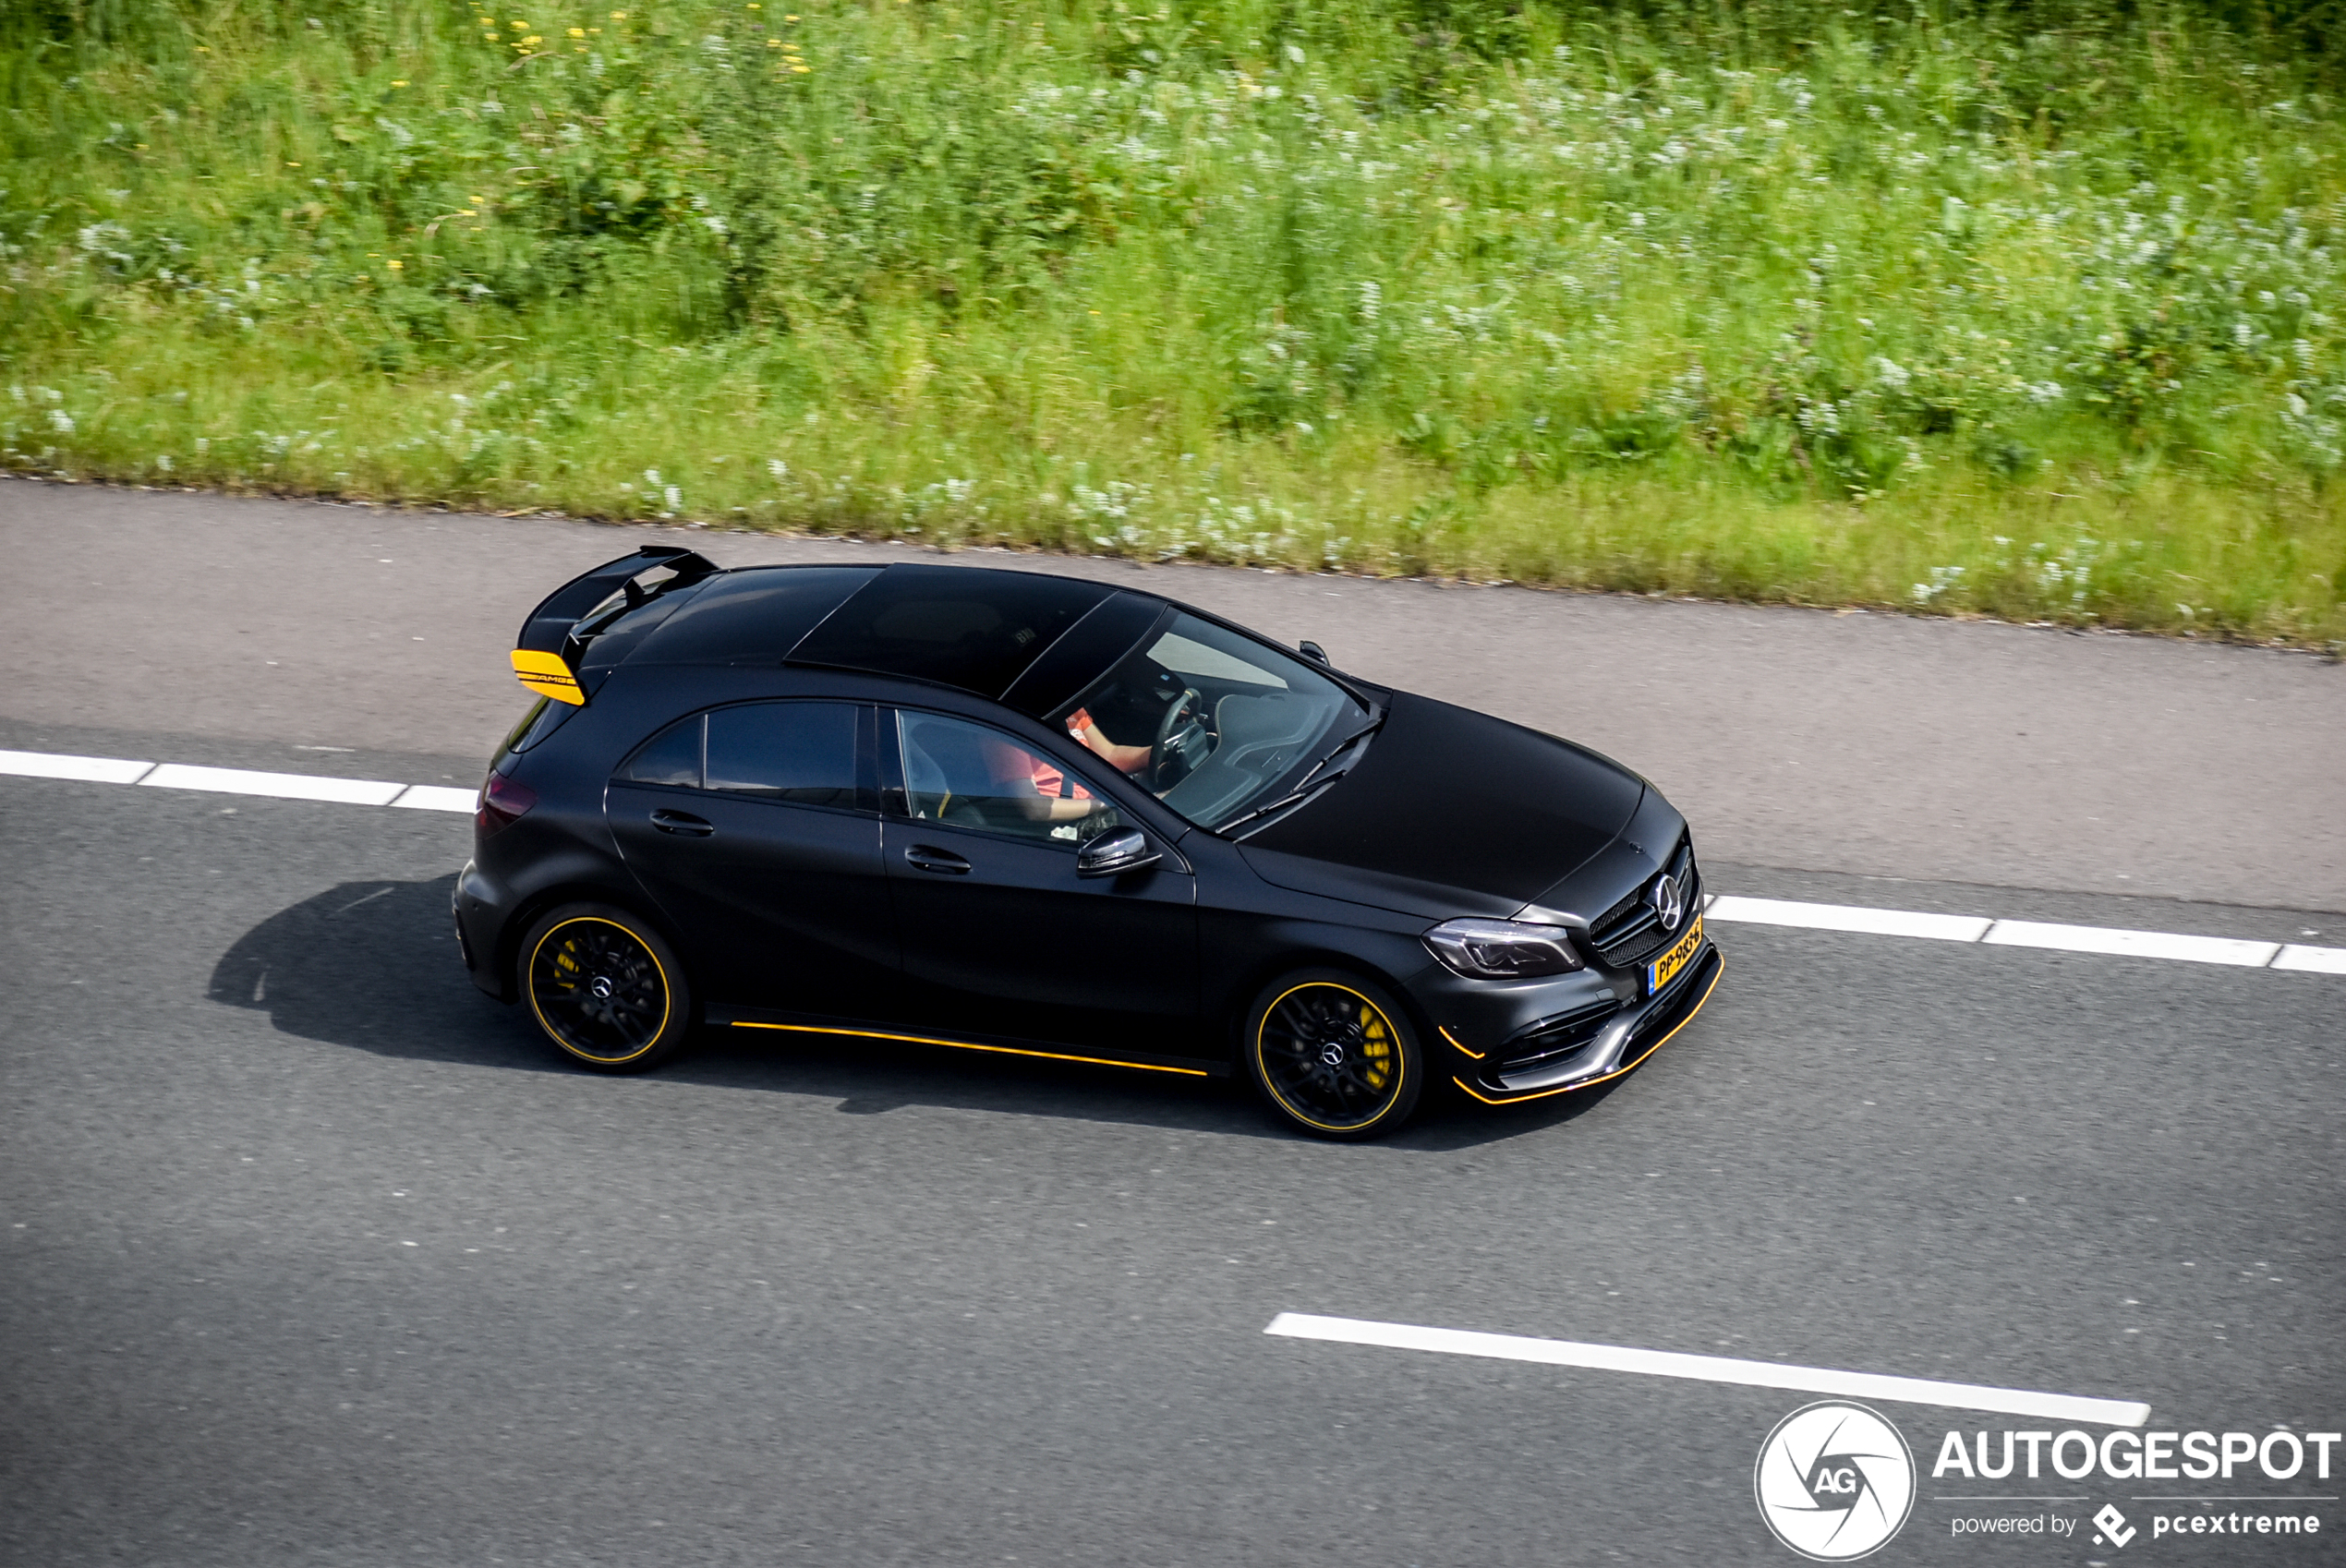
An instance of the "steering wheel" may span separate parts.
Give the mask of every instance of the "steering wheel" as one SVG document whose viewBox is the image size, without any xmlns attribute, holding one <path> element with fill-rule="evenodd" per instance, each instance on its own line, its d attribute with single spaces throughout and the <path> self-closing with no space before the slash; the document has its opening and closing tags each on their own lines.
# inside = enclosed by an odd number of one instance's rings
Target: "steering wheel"
<svg viewBox="0 0 2346 1568">
<path fill-rule="evenodd" d="M 1166 709 L 1148 755 L 1149 788 L 1160 797 L 1188 777 L 1210 751 L 1204 700 L 1198 689 L 1188 686 Z"/>
</svg>

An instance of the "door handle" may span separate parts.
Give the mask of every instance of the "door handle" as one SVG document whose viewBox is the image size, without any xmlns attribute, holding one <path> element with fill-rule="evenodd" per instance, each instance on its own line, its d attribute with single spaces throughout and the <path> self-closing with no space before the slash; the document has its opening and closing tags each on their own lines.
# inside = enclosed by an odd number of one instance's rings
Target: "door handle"
<svg viewBox="0 0 2346 1568">
<path fill-rule="evenodd" d="M 713 825 L 696 815 L 673 810 L 658 810 L 651 813 L 649 818 L 655 827 L 665 833 L 692 837 L 708 837 L 716 832 Z"/>
<path fill-rule="evenodd" d="M 917 869 L 943 874 L 960 875 L 968 874 L 973 868 L 971 862 L 960 855 L 930 846 L 914 844 L 905 850 L 905 860 Z"/>
</svg>

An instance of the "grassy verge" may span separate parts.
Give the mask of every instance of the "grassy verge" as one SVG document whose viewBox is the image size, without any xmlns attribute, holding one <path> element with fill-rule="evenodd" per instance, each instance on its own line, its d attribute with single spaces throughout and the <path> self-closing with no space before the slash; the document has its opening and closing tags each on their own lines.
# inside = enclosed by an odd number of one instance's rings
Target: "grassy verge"
<svg viewBox="0 0 2346 1568">
<path fill-rule="evenodd" d="M 1953 611 L 2319 642 L 2346 636 L 2345 127 L 2303 38 L 2228 29 L 2196 7 L 1920 7 L 1880 18 L 1827 6 L 1524 7 L 1456 0 L 1162 6 L 1096 0 L 526 7 L 441 0 L 334 0 L 308 17 L 273 7 L 55 0 L 0 24 L 0 462 L 31 471 L 1070 549 Z"/>
</svg>

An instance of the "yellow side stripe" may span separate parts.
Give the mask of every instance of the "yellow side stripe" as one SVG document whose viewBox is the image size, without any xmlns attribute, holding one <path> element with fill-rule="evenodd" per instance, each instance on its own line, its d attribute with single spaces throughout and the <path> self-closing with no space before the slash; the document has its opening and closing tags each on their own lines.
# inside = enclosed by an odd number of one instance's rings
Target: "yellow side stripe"
<svg viewBox="0 0 2346 1568">
<path fill-rule="evenodd" d="M 1210 1077 L 1204 1070 L 957 1041 L 866 1030 L 796 1025 L 782 1023 L 734 1020 L 732 1027 L 846 1036 L 901 1042 L 963 1050 L 1018 1055 L 1189 1076 Z"/>
<path fill-rule="evenodd" d="M 1723 955 L 1711 980 L 1686 1017 L 1637 1058 L 1602 1076 L 1551 1089 L 1527 1092 L 1496 1099 L 1481 1093 L 1460 1079 L 1454 1077 L 1453 1082 L 1469 1095 L 1486 1104 L 1498 1105 L 1514 1104 L 1592 1087 L 1619 1077 L 1635 1068 L 1694 1020 L 1723 977 L 1725 965 Z"/>
</svg>

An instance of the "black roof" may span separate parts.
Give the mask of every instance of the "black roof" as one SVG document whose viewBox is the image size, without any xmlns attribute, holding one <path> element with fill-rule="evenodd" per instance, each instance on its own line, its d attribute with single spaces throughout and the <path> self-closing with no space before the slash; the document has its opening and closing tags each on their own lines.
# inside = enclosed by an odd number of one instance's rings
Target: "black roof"
<svg viewBox="0 0 2346 1568">
<path fill-rule="evenodd" d="M 688 591 L 657 599 L 617 621 L 589 644 L 581 663 L 589 669 L 626 663 L 811 665 L 870 671 L 954 687 L 1039 715 L 1068 699 L 1149 631 L 1169 608 L 1164 599 L 1079 579 L 1015 571 L 901 562 L 881 568 L 860 566 L 751 567 L 716 573 Z"/>
</svg>

